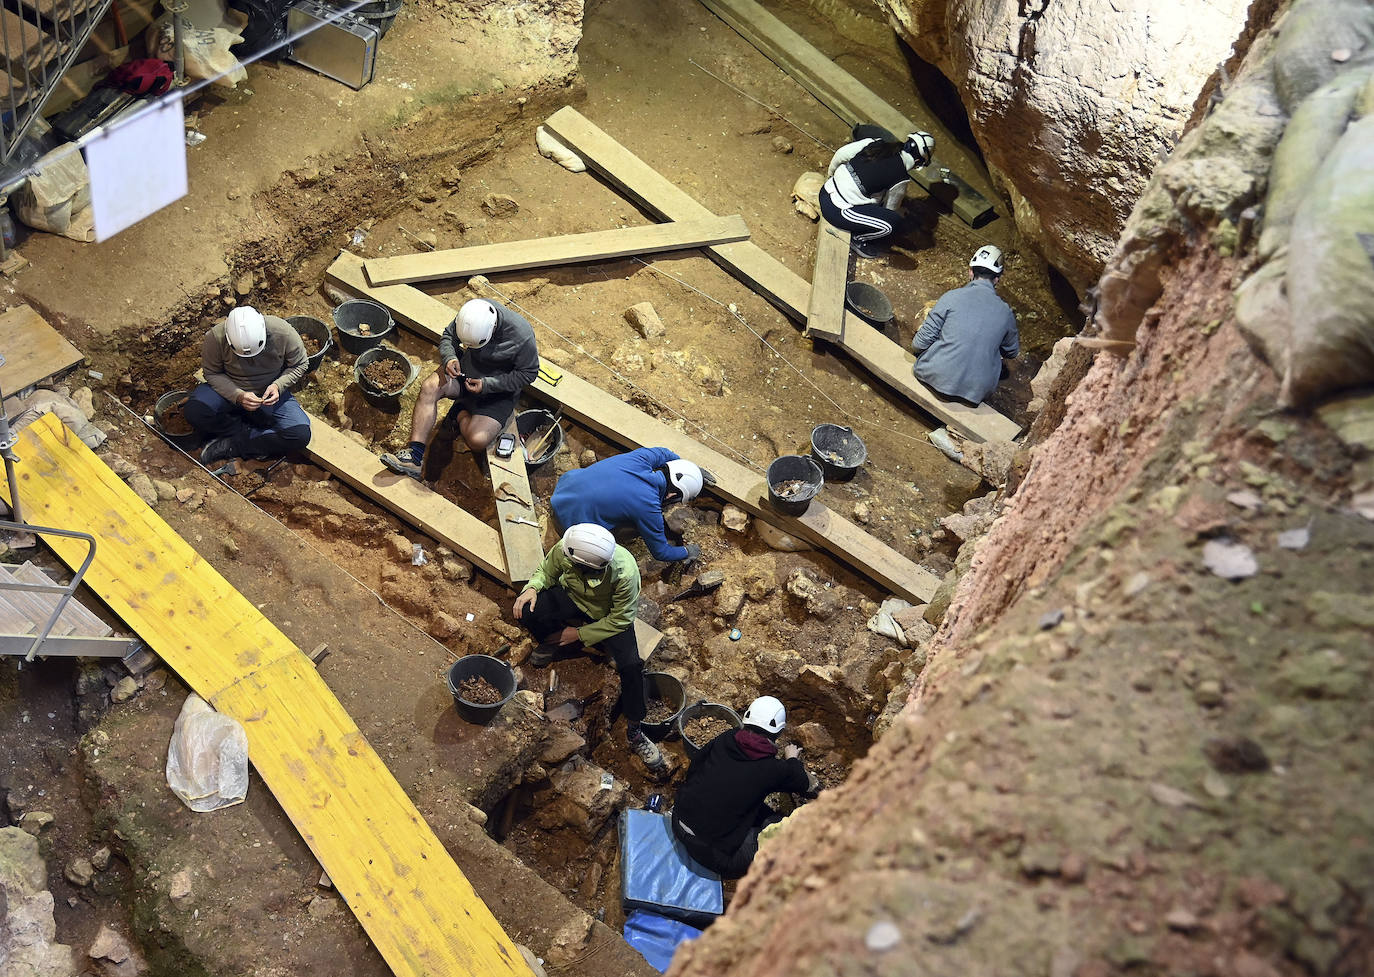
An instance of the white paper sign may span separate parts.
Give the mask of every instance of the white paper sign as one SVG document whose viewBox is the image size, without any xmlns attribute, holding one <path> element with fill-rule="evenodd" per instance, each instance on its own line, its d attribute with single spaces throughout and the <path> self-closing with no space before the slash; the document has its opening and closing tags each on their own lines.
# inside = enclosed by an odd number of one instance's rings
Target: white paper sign
<svg viewBox="0 0 1374 977">
<path fill-rule="evenodd" d="M 156 105 L 91 135 L 82 143 L 90 175 L 95 239 L 102 242 L 185 195 L 188 190 L 183 108 L 180 96 L 173 93 Z"/>
</svg>

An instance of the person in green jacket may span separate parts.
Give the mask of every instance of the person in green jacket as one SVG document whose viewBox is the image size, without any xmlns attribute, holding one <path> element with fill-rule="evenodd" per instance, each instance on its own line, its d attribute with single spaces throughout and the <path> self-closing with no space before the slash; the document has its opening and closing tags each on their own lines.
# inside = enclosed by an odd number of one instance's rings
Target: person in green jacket
<svg viewBox="0 0 1374 977">
<path fill-rule="evenodd" d="M 514 603 L 513 615 L 540 643 L 528 661 L 535 669 L 548 665 L 558 654 L 596 645 L 613 657 L 621 683 L 621 709 L 626 719 L 628 744 L 652 772 L 659 773 L 666 767 L 661 751 L 639 728 L 647 712 L 644 673 L 633 626 L 640 596 L 640 574 L 634 557 L 617 543 L 609 530 L 596 524 L 582 523 L 569 527 L 559 543 L 551 548 Z"/>
</svg>

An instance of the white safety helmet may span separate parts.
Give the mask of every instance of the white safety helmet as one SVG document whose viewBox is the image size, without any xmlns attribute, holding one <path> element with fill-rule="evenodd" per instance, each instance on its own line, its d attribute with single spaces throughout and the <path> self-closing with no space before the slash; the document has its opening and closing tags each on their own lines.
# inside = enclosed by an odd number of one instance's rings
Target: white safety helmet
<svg viewBox="0 0 1374 977">
<path fill-rule="evenodd" d="M 903 146 L 903 151 L 914 159 L 916 167 L 923 167 L 929 164 L 931 160 L 935 143 L 934 137 L 927 132 L 919 131 L 908 134 Z"/>
<path fill-rule="evenodd" d="M 678 490 L 684 503 L 692 501 L 700 492 L 703 484 L 703 478 L 701 470 L 695 463 L 681 459 L 676 459 L 668 462 L 665 467 L 669 490 Z"/>
<path fill-rule="evenodd" d="M 492 337 L 497 321 L 497 312 L 495 306 L 489 301 L 481 299 L 473 299 L 466 302 L 460 309 L 456 320 L 458 337 L 462 345 L 468 349 L 477 349 L 486 345 Z"/>
<path fill-rule="evenodd" d="M 786 721 L 785 707 L 779 699 L 766 695 L 757 698 L 749 705 L 742 717 L 743 724 L 755 727 L 772 736 L 776 736 L 784 728 Z"/>
<path fill-rule="evenodd" d="M 239 357 L 254 357 L 266 347 L 266 322 L 264 316 L 251 306 L 240 306 L 230 311 L 226 319 L 225 333 L 228 343 Z"/>
<path fill-rule="evenodd" d="M 616 546 L 615 538 L 608 529 L 594 523 L 581 523 L 571 526 L 564 534 L 561 541 L 562 551 L 567 558 L 576 565 L 594 571 L 601 571 L 611 562 Z"/>
<path fill-rule="evenodd" d="M 985 245 L 976 251 L 969 263 L 970 269 L 980 269 L 990 272 L 995 275 L 1001 275 L 1003 271 L 1003 253 L 999 248 L 993 245 Z"/>
</svg>

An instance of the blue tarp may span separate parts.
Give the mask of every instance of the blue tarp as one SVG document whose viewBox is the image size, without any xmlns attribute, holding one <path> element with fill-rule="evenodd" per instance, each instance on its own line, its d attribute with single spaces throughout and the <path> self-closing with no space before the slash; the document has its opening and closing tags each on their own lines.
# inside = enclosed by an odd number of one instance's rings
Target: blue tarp
<svg viewBox="0 0 1374 977">
<path fill-rule="evenodd" d="M 620 826 L 622 903 L 626 911 L 640 909 L 703 927 L 724 911 L 723 887 L 719 875 L 695 862 L 672 833 L 668 815 L 636 809 L 622 810 Z"/>
<path fill-rule="evenodd" d="M 677 946 L 700 935 L 702 930 L 682 922 L 641 910 L 636 910 L 627 916 L 624 927 L 624 937 L 647 961 L 661 973 L 666 971 L 671 963 Z"/>
</svg>

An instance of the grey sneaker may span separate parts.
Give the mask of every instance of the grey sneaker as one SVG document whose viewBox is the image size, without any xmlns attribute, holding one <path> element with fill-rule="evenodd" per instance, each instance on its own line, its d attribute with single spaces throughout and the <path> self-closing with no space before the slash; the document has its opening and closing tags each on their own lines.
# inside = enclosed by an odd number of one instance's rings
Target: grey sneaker
<svg viewBox="0 0 1374 977">
<path fill-rule="evenodd" d="M 224 437 L 209 441 L 203 448 L 199 457 L 200 463 L 207 466 L 222 460 L 239 457 L 232 438 Z"/>
<path fill-rule="evenodd" d="M 650 770 L 655 773 L 661 772 L 666 765 L 661 751 L 657 745 L 640 731 L 629 743 L 632 749 Z"/>
<path fill-rule="evenodd" d="M 421 463 L 414 458 L 412 448 L 408 445 L 395 453 L 385 453 L 380 456 L 381 462 L 389 469 L 398 474 L 406 475 L 417 480 L 422 479 Z"/>
<path fill-rule="evenodd" d="M 885 249 L 875 242 L 861 241 L 851 241 L 851 251 L 855 254 L 861 257 L 871 259 L 879 258 L 885 253 Z"/>
</svg>

